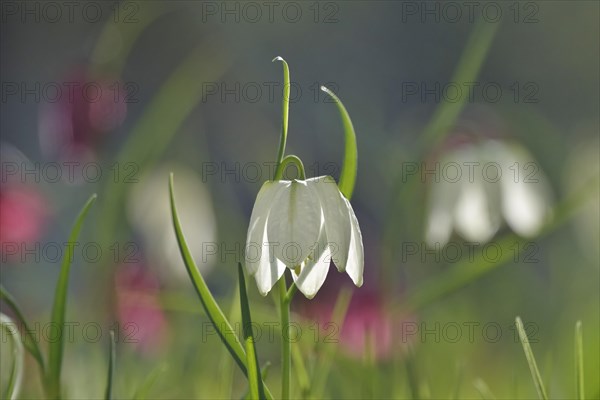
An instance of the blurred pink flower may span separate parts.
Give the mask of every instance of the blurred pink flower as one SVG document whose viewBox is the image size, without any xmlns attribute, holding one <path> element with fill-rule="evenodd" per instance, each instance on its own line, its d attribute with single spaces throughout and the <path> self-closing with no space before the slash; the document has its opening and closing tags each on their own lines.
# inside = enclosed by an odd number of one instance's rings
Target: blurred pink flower
<svg viewBox="0 0 600 400">
<path fill-rule="evenodd" d="M 78 161 L 90 159 L 90 152 L 97 148 L 105 135 L 122 124 L 127 112 L 127 98 L 128 94 L 124 85 L 119 79 L 108 77 L 94 77 L 89 74 L 84 66 L 76 67 L 62 82 L 57 83 L 58 91 L 55 101 L 45 101 L 40 108 L 39 123 L 40 146 L 45 155 L 71 161 Z"/>
<path fill-rule="evenodd" d="M 342 327 L 340 337 L 340 342 L 347 352 L 351 355 L 358 358 L 370 354 L 377 360 L 385 359 L 392 356 L 393 334 L 393 327 L 394 323 L 391 315 L 388 311 L 380 298 L 376 293 L 357 290 L 352 297 L 347 314 Z"/>
<path fill-rule="evenodd" d="M 50 212 L 47 201 L 39 191 L 32 187 L 20 184 L 7 184 L 0 186 L 0 244 L 3 251 L 9 243 L 18 246 L 23 246 L 38 240 L 42 234 Z"/>
<path fill-rule="evenodd" d="M 388 307 L 380 293 L 370 288 L 354 289 L 344 322 L 336 337 L 331 339 L 338 339 L 342 351 L 350 357 L 361 359 L 372 357 L 379 362 L 393 357 L 396 350 L 400 350 L 393 338 L 400 335 L 396 330 L 401 328 L 407 318 L 397 318 Z M 332 313 L 341 285 L 333 280 L 333 288 L 331 284 L 326 287 L 310 302 L 300 300 L 300 314 L 316 321 L 325 334 L 331 333 Z"/>
<path fill-rule="evenodd" d="M 159 301 L 159 281 L 145 264 L 136 263 L 134 264 L 121 264 L 116 271 L 116 292 L 117 310 L 120 326 L 123 331 L 123 337 L 127 336 L 127 341 L 135 343 L 137 348 L 144 352 L 152 352 L 160 347 L 164 343 L 167 332 L 167 321 Z"/>
</svg>

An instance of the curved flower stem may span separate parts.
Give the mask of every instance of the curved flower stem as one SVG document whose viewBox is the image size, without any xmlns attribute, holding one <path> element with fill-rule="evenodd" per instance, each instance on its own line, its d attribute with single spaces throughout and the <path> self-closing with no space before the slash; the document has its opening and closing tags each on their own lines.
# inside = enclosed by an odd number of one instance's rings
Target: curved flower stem
<svg viewBox="0 0 600 400">
<path fill-rule="evenodd" d="M 277 169 L 278 169 L 284 158 L 288 129 L 289 111 L 290 89 L 291 91 L 290 78 L 289 67 L 286 61 L 281 57 L 275 57 L 271 62 L 281 61 L 283 65 L 284 79 L 282 106 L 282 127 L 279 145 L 277 160 Z"/>
<path fill-rule="evenodd" d="M 294 155 L 287 155 L 278 166 L 276 170 L 274 179 L 275 181 L 283 179 L 283 174 L 285 170 L 289 164 L 294 164 L 298 171 L 299 176 L 302 181 L 306 179 L 304 166 L 300 158 Z"/>
<path fill-rule="evenodd" d="M 285 276 L 283 276 L 279 281 L 280 304 L 280 308 L 282 331 L 282 382 L 281 399 L 286 400 L 290 398 L 291 355 L 291 342 L 289 338 L 290 302 L 291 298 L 288 298 L 287 293 L 287 286 L 285 280 Z"/>
</svg>

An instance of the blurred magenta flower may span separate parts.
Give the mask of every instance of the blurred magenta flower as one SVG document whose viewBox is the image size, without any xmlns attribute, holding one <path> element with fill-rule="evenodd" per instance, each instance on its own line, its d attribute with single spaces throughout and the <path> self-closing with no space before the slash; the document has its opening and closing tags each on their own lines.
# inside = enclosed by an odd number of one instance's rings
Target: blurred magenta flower
<svg viewBox="0 0 600 400">
<path fill-rule="evenodd" d="M 50 98 L 44 100 L 41 104 L 39 118 L 39 137 L 41 150 L 47 157 L 73 161 L 89 160 L 103 140 L 105 135 L 112 131 L 122 124 L 125 118 L 127 111 L 128 94 L 123 83 L 118 78 L 107 76 L 102 77 L 92 76 L 84 65 L 73 69 L 62 82 L 56 82 Z"/>
<path fill-rule="evenodd" d="M 152 352 L 159 348 L 165 341 L 168 327 L 165 315 L 160 305 L 159 296 L 160 289 L 158 279 L 152 274 L 152 270 L 142 263 L 120 264 L 116 271 L 116 297 L 118 318 L 124 342 L 133 343 L 140 350 L 144 352 Z"/>
<path fill-rule="evenodd" d="M 0 242 L 2 251 L 10 245 L 25 246 L 39 240 L 45 228 L 50 212 L 47 200 L 37 189 L 29 185 L 19 184 L 5 184 L 0 186 Z"/>
</svg>

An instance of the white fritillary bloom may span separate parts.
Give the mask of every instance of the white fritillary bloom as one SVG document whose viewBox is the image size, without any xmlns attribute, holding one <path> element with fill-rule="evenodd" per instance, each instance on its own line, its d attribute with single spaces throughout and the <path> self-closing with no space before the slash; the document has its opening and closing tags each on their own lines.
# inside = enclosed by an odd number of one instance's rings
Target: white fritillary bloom
<svg viewBox="0 0 600 400">
<path fill-rule="evenodd" d="M 454 231 L 470 242 L 486 242 L 492 239 L 501 227 L 504 221 L 514 232 L 523 237 L 535 237 L 551 214 L 551 191 L 547 178 L 527 150 L 516 143 L 488 139 L 480 142 L 465 144 L 449 152 L 440 160 L 439 170 L 459 171 L 450 177 L 442 177 L 432 184 L 427 203 L 426 240 L 429 246 L 446 245 Z"/>
<path fill-rule="evenodd" d="M 268 181 L 264 183 L 257 197 L 253 210 L 247 235 L 246 254 L 246 267 L 250 275 L 254 276 L 260 293 L 266 295 L 283 274 L 286 267 L 291 269 L 294 281 L 299 290 L 308 298 L 313 298 L 325 281 L 332 260 L 340 272 L 346 271 L 354 283 L 360 287 L 363 282 L 364 256 L 362 238 L 358 222 L 349 201 L 340 192 L 333 178 L 324 176 L 303 180 L 290 180 Z"/>
</svg>

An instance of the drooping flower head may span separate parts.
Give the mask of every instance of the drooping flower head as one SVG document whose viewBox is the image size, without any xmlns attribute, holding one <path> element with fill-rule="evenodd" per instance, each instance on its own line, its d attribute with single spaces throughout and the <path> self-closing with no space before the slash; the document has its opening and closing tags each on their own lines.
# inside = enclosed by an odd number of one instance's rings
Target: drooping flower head
<svg viewBox="0 0 600 400">
<path fill-rule="evenodd" d="M 312 298 L 324 283 L 332 260 L 340 272 L 346 271 L 357 286 L 361 286 L 363 281 L 364 256 L 362 238 L 358 222 L 349 201 L 342 195 L 333 178 L 325 176 L 302 180 L 291 180 L 267 181 L 260 190 L 251 216 L 246 245 L 246 266 L 250 274 L 254 275 L 261 294 L 266 295 L 283 274 L 286 268 L 292 269 L 292 276 L 298 289 L 308 298 Z"/>
</svg>

